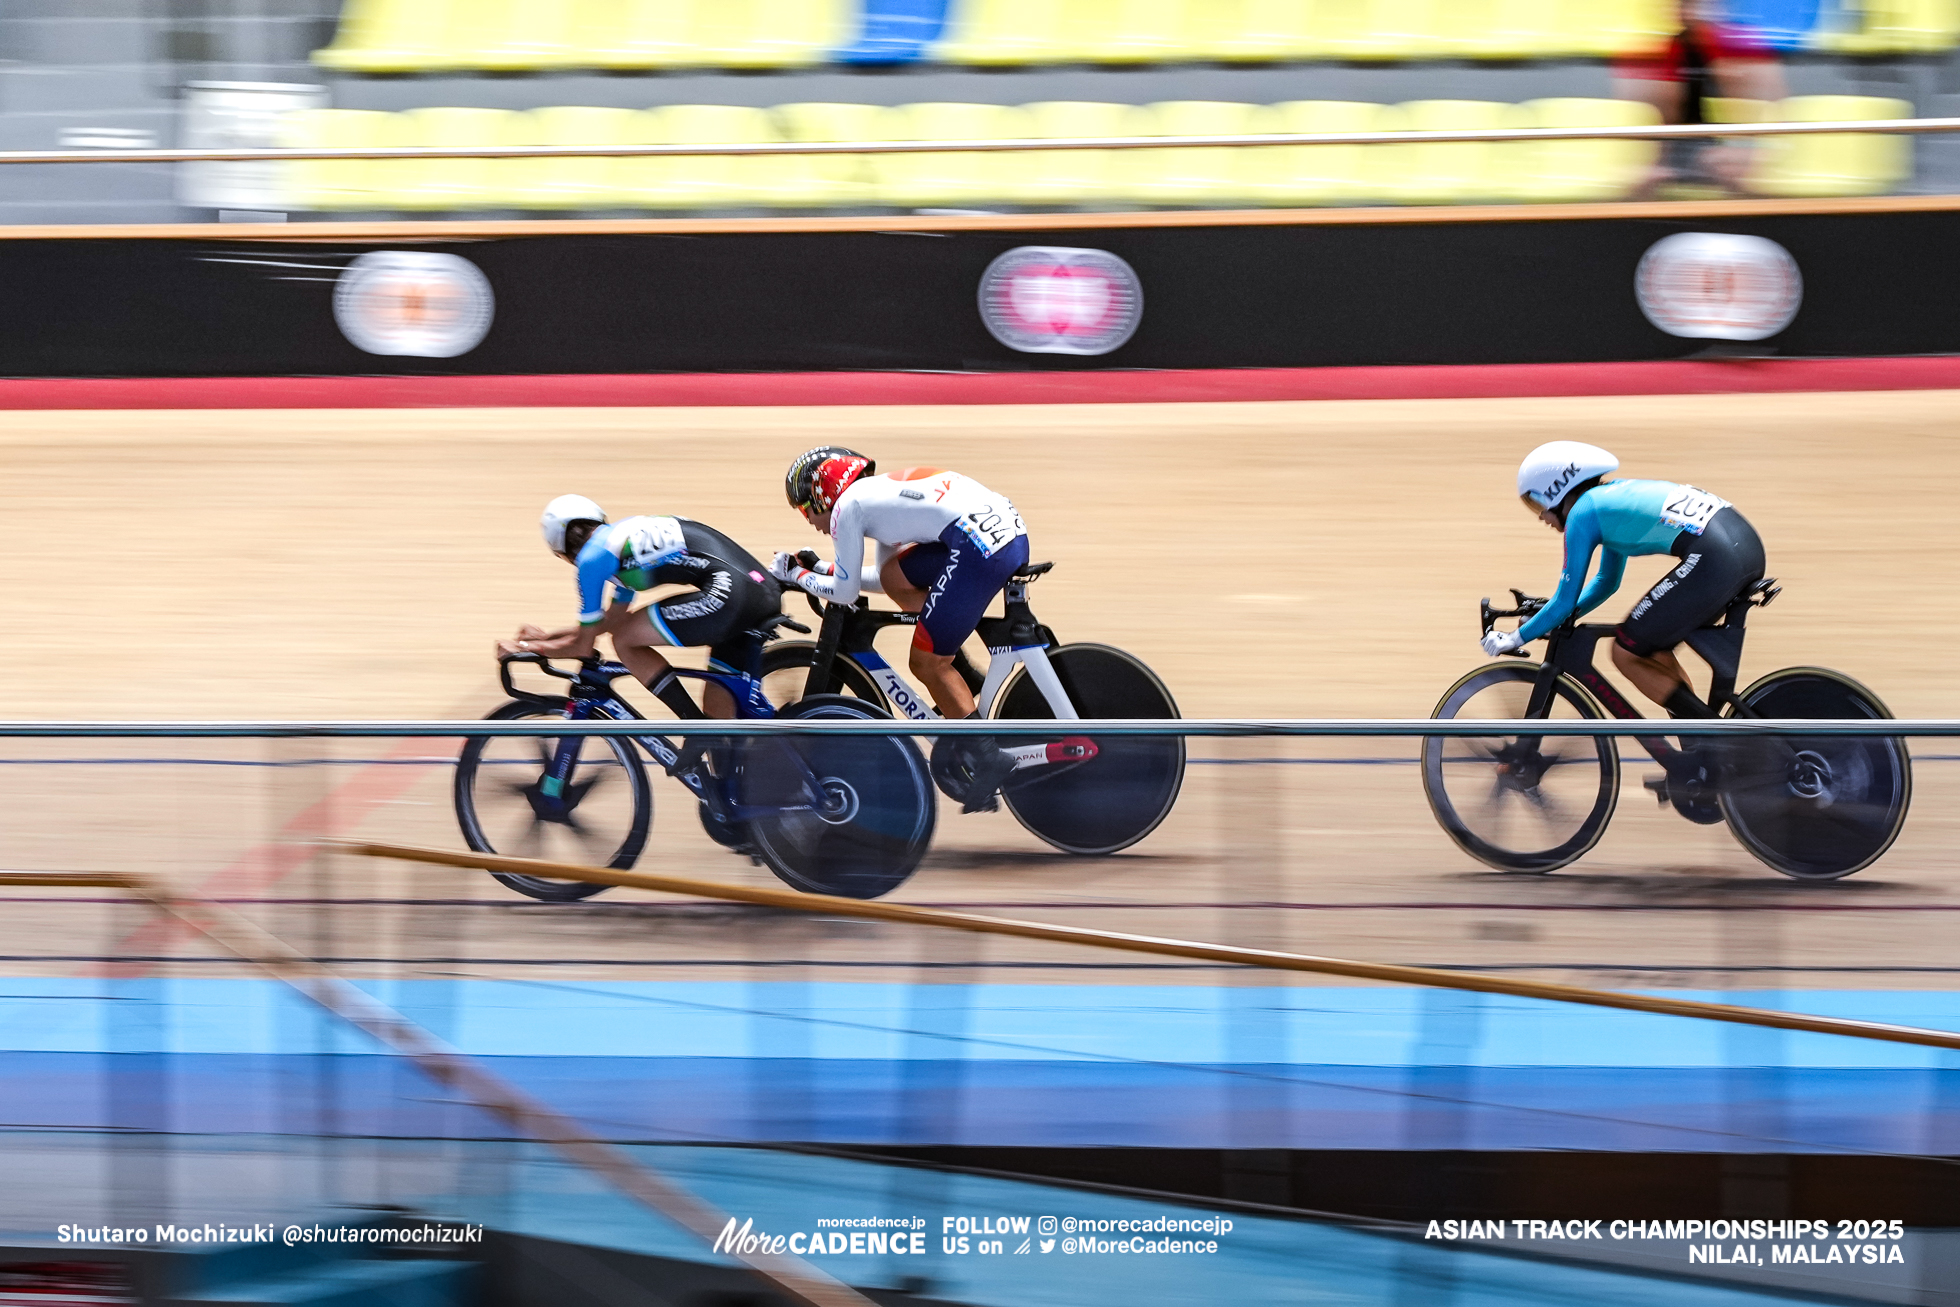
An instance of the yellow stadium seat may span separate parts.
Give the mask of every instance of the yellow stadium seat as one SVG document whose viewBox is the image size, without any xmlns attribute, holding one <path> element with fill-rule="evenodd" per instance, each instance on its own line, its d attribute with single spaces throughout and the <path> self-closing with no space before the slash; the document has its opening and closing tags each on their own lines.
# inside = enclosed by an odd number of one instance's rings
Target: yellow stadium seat
<svg viewBox="0 0 1960 1307">
<path fill-rule="evenodd" d="M 388 178 L 380 160 L 298 160 L 285 165 L 289 208 L 305 210 L 356 210 L 392 207 L 381 192 Z M 388 148 L 398 145 L 398 115 L 370 110 L 314 109 L 295 112 L 281 117 L 281 142 L 291 148 Z"/>
<path fill-rule="evenodd" d="M 768 203 L 789 207 L 866 206 L 877 202 L 876 182 L 870 156 L 842 153 L 817 156 L 776 156 L 763 161 Z M 889 139 L 888 108 L 852 103 L 811 102 L 778 106 L 774 111 L 784 140 L 795 142 L 845 142 Z"/>
<path fill-rule="evenodd" d="M 1569 0 L 1446 0 L 1434 10 L 1439 44 L 1444 53 L 1461 58 L 1491 60 L 1521 60 L 1553 57 L 1563 52 L 1558 49 L 1560 10 L 1568 6 Z"/>
<path fill-rule="evenodd" d="M 1258 147 L 1244 151 L 1243 167 L 1253 182 L 1253 196 L 1267 205 L 1321 205 L 1358 202 L 1373 198 L 1375 170 L 1370 162 L 1384 147 L 1356 145 Z M 1383 105 L 1340 101 L 1293 101 L 1272 106 L 1265 125 L 1268 131 L 1289 134 L 1359 133 L 1386 130 Z"/>
<path fill-rule="evenodd" d="M 882 202 L 903 208 L 966 207 L 1012 203 L 1018 192 L 1014 156 L 1005 152 L 925 152 L 871 156 Z M 928 102 L 901 106 L 890 113 L 891 139 L 912 141 L 1009 139 L 1027 136 L 1027 121 L 1019 108 L 959 102 Z"/>
<path fill-rule="evenodd" d="M 443 60 L 451 66 L 500 71 L 526 71 L 563 67 L 578 63 L 574 41 L 574 0 L 470 0 L 452 5 Z"/>
<path fill-rule="evenodd" d="M 579 50 L 571 61 L 578 65 L 614 69 L 714 67 L 756 69 L 806 66 L 823 62 L 850 37 L 857 12 L 851 0 L 572 0 L 568 42 Z M 530 0 L 500 0 L 524 4 Z"/>
<path fill-rule="evenodd" d="M 503 206 L 508 200 L 513 166 L 522 161 L 481 159 L 418 159 L 382 162 L 389 208 L 425 210 L 461 210 Z M 400 115 L 402 129 L 399 144 L 426 147 L 486 148 L 510 144 L 518 115 L 509 110 L 433 107 L 409 110 Z"/>
<path fill-rule="evenodd" d="M 1601 201 L 1622 198 L 1637 190 L 1651 173 L 1659 157 L 1659 143 L 1647 141 L 1572 140 L 1535 142 L 1508 147 L 1515 197 L 1530 202 Z M 1577 98 L 1550 98 L 1528 102 L 1519 108 L 1529 116 L 1528 126 L 1546 128 L 1646 126 L 1660 124 L 1660 113 L 1650 104 L 1624 100 Z"/>
<path fill-rule="evenodd" d="M 1187 16 L 1189 38 L 1195 58 L 1228 62 L 1261 62 L 1310 58 L 1324 53 L 1315 43 L 1313 19 L 1318 0 L 1194 0 Z"/>
<path fill-rule="evenodd" d="M 1040 206 L 1109 204 L 1130 198 L 1123 186 L 1118 150 L 1059 150 L 1007 156 L 1023 203 Z M 1128 135 L 1133 125 L 1131 106 L 1104 102 L 1060 101 L 1022 105 L 1028 137 L 1050 139 L 1110 137 Z"/>
<path fill-rule="evenodd" d="M 622 177 L 627 159 L 600 157 L 566 157 L 512 161 L 506 172 L 507 203 L 524 208 L 551 209 L 591 209 L 616 207 L 627 203 Z M 630 110 L 576 106 L 543 107 L 520 115 L 511 123 L 508 140 L 513 144 L 548 146 L 623 145 L 643 143 L 647 129 L 642 114 Z"/>
<path fill-rule="evenodd" d="M 1378 157 L 1384 170 L 1380 178 L 1387 197 L 1400 203 L 1437 204 L 1479 203 L 1510 198 L 1509 157 L 1505 148 L 1496 143 L 1464 142 L 1386 146 Z M 1504 129 L 1520 125 L 1521 113 L 1506 103 L 1460 100 L 1428 100 L 1401 104 L 1399 130 L 1430 131 Z"/>
<path fill-rule="evenodd" d="M 1549 42 L 1551 54 L 1604 58 L 1623 57 L 1657 52 L 1678 28 L 1678 11 L 1673 0 L 1563 0 L 1557 14 L 1557 27 Z"/>
<path fill-rule="evenodd" d="M 1950 49 L 1960 38 L 1960 0 L 1864 0 L 1863 5 L 1845 4 L 1861 22 L 1849 31 L 1825 33 L 1818 43 L 1825 48 L 1847 54 L 1930 53 Z"/>
<path fill-rule="evenodd" d="M 333 43 L 313 54 L 313 61 L 321 67 L 341 71 L 372 73 L 409 72 L 445 64 L 451 0 L 347 0 Z M 459 7 L 466 7 L 467 0 L 452 0 Z"/>
<path fill-rule="evenodd" d="M 1435 58 L 1448 52 L 1441 37 L 1443 8 L 1459 0 L 1317 0 L 1313 15 L 1315 51 L 1327 57 L 1359 61 L 1393 61 Z"/>
<path fill-rule="evenodd" d="M 1748 184 L 1751 190 L 1768 195 L 1791 197 L 1868 195 L 1886 193 L 1911 174 L 1911 145 L 1908 137 L 1873 133 L 1835 133 L 1806 136 L 1759 138 Z M 1777 104 L 1776 119 L 1789 122 L 1829 122 L 1913 117 L 1913 109 L 1908 101 L 1887 98 L 1820 95 L 1792 97 Z"/>
<path fill-rule="evenodd" d="M 833 51 L 851 39 L 856 10 L 852 0 L 695 0 L 692 37 L 700 53 L 699 62 L 719 67 L 757 69 L 807 66 L 824 62 Z"/>
<path fill-rule="evenodd" d="M 1776 102 L 1756 99 L 1711 96 L 1702 98 L 1701 107 L 1703 122 L 1713 125 L 1757 123 L 1774 121 Z"/>
<path fill-rule="evenodd" d="M 953 0 L 944 38 L 938 43 L 933 56 L 941 62 L 980 65 L 1011 65 L 1050 62 L 1067 57 L 1060 0 Z"/>
<path fill-rule="evenodd" d="M 618 70 L 694 66 L 701 56 L 691 41 L 690 26 L 696 4 L 705 0 L 585 0 L 576 16 L 572 39 L 578 51 L 572 58 L 581 66 Z"/>
<path fill-rule="evenodd" d="M 1213 0 L 1064 0 L 1064 39 L 1079 58 L 1098 63 L 1145 63 L 1201 59 L 1193 29 L 1197 11 Z"/>
<path fill-rule="evenodd" d="M 747 207 L 767 202 L 766 162 L 763 156 L 703 156 L 639 157 L 625 173 L 624 189 L 635 205 L 660 208 L 716 208 Z M 649 142 L 702 145 L 761 144 L 781 139 L 766 109 L 712 105 L 677 105 L 647 111 L 646 132 Z"/>
<path fill-rule="evenodd" d="M 1118 164 L 1125 176 L 1125 189 L 1138 202 L 1163 206 L 1231 206 L 1252 201 L 1257 185 L 1244 149 L 1223 146 L 1128 150 L 1123 152 Z M 1209 101 L 1170 101 L 1147 106 L 1136 114 L 1134 134 L 1173 137 L 1255 134 L 1270 131 L 1266 107 L 1233 102 Z"/>
</svg>

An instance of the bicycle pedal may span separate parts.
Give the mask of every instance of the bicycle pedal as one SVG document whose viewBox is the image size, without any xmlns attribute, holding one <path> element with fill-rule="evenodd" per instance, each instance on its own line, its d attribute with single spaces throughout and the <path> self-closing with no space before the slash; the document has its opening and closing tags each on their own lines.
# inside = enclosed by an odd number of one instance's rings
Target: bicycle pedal
<svg viewBox="0 0 1960 1307">
<path fill-rule="evenodd" d="M 1647 777 L 1643 781 L 1643 786 L 1655 795 L 1660 806 L 1665 807 L 1669 806 L 1670 800 L 1668 789 L 1668 776 L 1664 773 L 1660 775 Z"/>
</svg>

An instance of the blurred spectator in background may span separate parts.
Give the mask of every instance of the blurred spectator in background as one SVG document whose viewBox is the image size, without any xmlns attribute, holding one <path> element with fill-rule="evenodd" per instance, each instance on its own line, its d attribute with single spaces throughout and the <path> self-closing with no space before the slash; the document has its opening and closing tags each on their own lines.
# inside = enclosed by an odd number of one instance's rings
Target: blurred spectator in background
<svg viewBox="0 0 1960 1307">
<path fill-rule="evenodd" d="M 1775 50 L 1754 30 L 1729 21 L 1725 0 L 1678 0 L 1675 34 L 1651 54 L 1615 61 L 1615 94 L 1654 105 L 1666 124 L 1767 121 L 1775 103 L 1786 96 L 1784 73 Z M 1729 190 L 1740 190 L 1754 149 L 1751 142 L 1696 140 L 1668 141 L 1647 190 L 1678 184 L 1713 182 Z"/>
</svg>

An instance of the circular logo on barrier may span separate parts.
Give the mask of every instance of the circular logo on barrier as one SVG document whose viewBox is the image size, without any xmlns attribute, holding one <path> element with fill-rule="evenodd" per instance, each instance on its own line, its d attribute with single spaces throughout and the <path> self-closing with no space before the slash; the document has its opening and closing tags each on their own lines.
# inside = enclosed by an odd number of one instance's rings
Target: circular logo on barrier
<svg viewBox="0 0 1960 1307">
<path fill-rule="evenodd" d="M 1104 355 L 1127 343 L 1139 325 L 1143 307 L 1142 289 L 1135 273 L 1124 260 L 1103 250 L 1060 247 L 1017 247 L 997 257 L 984 272 L 979 289 L 979 311 L 990 333 L 1005 346 L 1020 352 L 1083 355 Z"/>
<path fill-rule="evenodd" d="M 1679 338 L 1758 341 L 1783 331 L 1795 317 L 1802 301 L 1802 276 L 1796 261 L 1779 243 L 1757 236 L 1698 232 L 1673 234 L 1655 243 L 1643 256 L 1636 273 L 1636 296 L 1644 315 L 1658 328 Z"/>
<path fill-rule="evenodd" d="M 484 340 L 494 317 L 494 296 L 488 280 L 476 265 L 456 255 L 430 252 L 378 251 L 361 254 L 340 274 L 335 289 L 333 306 L 336 323 L 348 340 L 363 351 L 376 355 L 450 358 L 469 352 Z"/>
</svg>

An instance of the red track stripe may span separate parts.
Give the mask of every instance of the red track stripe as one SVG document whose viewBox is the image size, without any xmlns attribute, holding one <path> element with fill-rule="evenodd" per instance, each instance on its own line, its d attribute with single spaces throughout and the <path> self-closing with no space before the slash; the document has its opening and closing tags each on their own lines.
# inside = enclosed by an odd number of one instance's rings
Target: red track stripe
<svg viewBox="0 0 1960 1307">
<path fill-rule="evenodd" d="M 485 407 L 798 406 L 913 404 L 1129 403 L 1800 392 L 1960 388 L 1960 355 L 1898 358 L 1691 360 L 1565 364 L 987 373 L 870 372 L 391 377 L 0 379 L 0 409 L 216 409 Z"/>
</svg>

